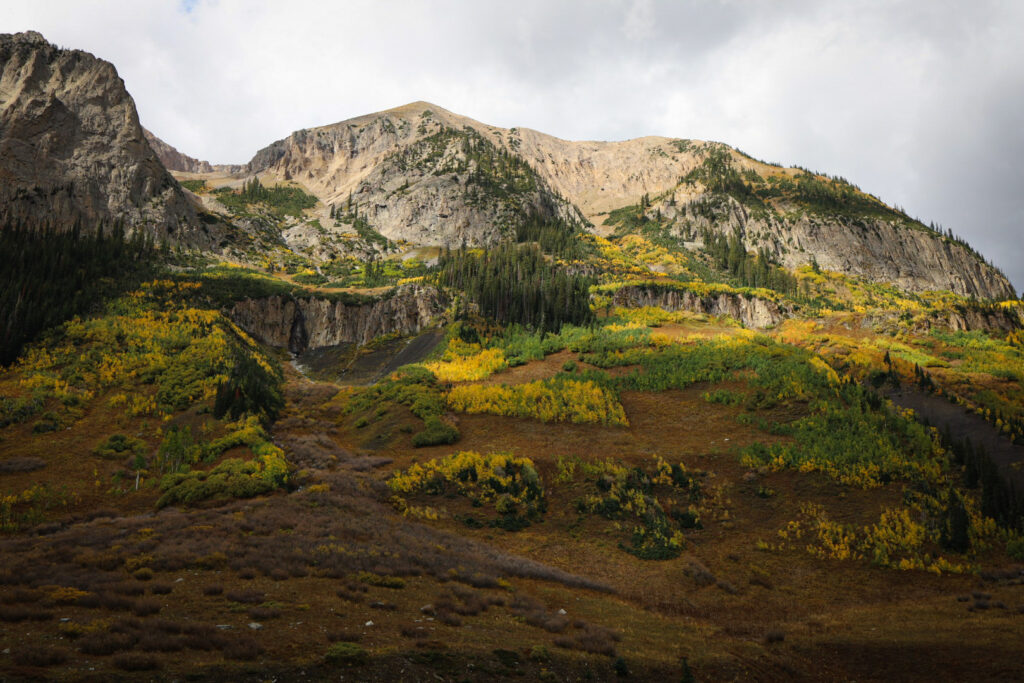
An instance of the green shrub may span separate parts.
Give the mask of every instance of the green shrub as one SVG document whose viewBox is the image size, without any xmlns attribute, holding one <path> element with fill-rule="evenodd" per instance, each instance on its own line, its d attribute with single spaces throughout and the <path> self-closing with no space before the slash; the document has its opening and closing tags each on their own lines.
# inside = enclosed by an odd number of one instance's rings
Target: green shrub
<svg viewBox="0 0 1024 683">
<path fill-rule="evenodd" d="M 147 448 L 146 443 L 140 439 L 120 434 L 113 434 L 91 451 L 95 455 L 104 458 L 118 458 L 125 457 L 130 454 L 138 456 L 144 455 Z"/>
<path fill-rule="evenodd" d="M 347 642 L 338 642 L 331 645 L 328 649 L 325 655 L 326 661 L 337 664 L 352 665 L 360 665 L 365 664 L 368 660 L 368 654 L 362 647 L 355 643 Z"/>
<path fill-rule="evenodd" d="M 425 422 L 425 429 L 412 437 L 412 443 L 414 447 L 422 447 L 454 443 L 459 439 L 460 433 L 457 428 L 444 421 L 439 416 L 428 416 Z"/>
<path fill-rule="evenodd" d="M 1013 559 L 1024 562 L 1024 536 L 1016 536 L 1007 541 L 1006 547 L 1007 553 Z"/>
</svg>

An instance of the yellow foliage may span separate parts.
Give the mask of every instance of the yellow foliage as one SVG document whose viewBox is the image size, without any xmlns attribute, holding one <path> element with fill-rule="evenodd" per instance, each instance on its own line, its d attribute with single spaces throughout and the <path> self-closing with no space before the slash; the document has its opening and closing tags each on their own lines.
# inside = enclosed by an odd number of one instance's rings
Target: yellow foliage
<svg viewBox="0 0 1024 683">
<path fill-rule="evenodd" d="M 539 381 L 515 385 L 460 385 L 453 388 L 448 395 L 448 404 L 453 410 L 470 413 L 480 413 L 533 418 L 546 422 L 590 423 L 623 426 L 629 425 L 624 410 L 612 392 L 592 381 L 563 380 L 559 381 Z"/>
<path fill-rule="evenodd" d="M 470 381 L 483 379 L 508 366 L 502 349 L 484 349 L 478 344 L 469 344 L 457 338 L 452 338 L 449 343 L 441 360 L 424 364 L 440 381 L 449 382 Z"/>
</svg>

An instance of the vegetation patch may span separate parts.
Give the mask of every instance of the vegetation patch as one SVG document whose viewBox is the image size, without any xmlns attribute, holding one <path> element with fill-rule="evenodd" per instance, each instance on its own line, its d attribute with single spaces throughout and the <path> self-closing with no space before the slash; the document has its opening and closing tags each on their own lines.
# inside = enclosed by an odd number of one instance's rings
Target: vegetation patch
<svg viewBox="0 0 1024 683">
<path fill-rule="evenodd" d="M 523 528 L 541 517 L 546 509 L 546 498 L 540 477 L 532 460 L 502 453 L 482 454 L 470 451 L 464 451 L 439 459 L 434 459 L 422 464 L 414 464 L 406 470 L 395 474 L 387 483 L 392 491 L 398 494 L 394 500 L 396 507 L 404 512 L 409 506 L 402 495 L 461 496 L 469 499 L 473 507 L 490 508 L 499 516 L 490 521 L 490 525 L 512 530 Z"/>
<path fill-rule="evenodd" d="M 453 410 L 470 413 L 488 413 L 498 415 L 533 418 L 545 422 L 564 422 L 600 424 L 612 426 L 629 426 L 625 412 L 613 389 L 591 380 L 577 380 L 562 375 L 555 378 L 514 385 L 459 385 L 452 388 L 447 397 L 448 404 Z"/>
</svg>

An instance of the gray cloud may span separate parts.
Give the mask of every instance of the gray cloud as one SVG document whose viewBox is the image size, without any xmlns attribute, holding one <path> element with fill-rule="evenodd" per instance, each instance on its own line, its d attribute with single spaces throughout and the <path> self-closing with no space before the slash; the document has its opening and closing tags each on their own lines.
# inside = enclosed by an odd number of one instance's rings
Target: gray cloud
<svg viewBox="0 0 1024 683">
<path fill-rule="evenodd" d="M 299 128 L 320 125 L 422 99 L 495 125 L 532 127 L 568 139 L 618 139 L 654 134 L 725 141 L 759 158 L 838 174 L 916 216 L 954 229 L 1005 270 L 1015 284 L 1024 286 L 1024 196 L 1018 162 L 1024 153 L 1019 113 L 1024 97 L 1024 4 L 1011 0 L 832 1 L 588 0 L 554 1 L 358 0 L 342 3 L 254 0 L 189 0 L 182 2 L 107 0 L 89 3 L 56 1 L 7 6 L 0 31 L 36 29 L 58 44 L 83 49 L 114 62 L 136 100 L 144 124 L 183 152 L 216 162 L 244 162 L 259 148 Z"/>
</svg>

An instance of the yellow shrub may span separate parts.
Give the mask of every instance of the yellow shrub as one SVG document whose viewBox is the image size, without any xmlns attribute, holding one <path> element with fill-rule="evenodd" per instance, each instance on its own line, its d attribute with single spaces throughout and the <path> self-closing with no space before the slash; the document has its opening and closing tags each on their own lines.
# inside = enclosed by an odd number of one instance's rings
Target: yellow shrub
<svg viewBox="0 0 1024 683">
<path fill-rule="evenodd" d="M 624 410 L 612 392 L 592 381 L 562 380 L 556 381 L 547 380 L 515 385 L 462 385 L 454 387 L 448 395 L 448 406 L 457 411 L 471 413 L 486 413 L 500 415 L 535 418 L 544 422 L 562 422 L 589 423 L 624 426 L 628 425 Z"/>
</svg>

